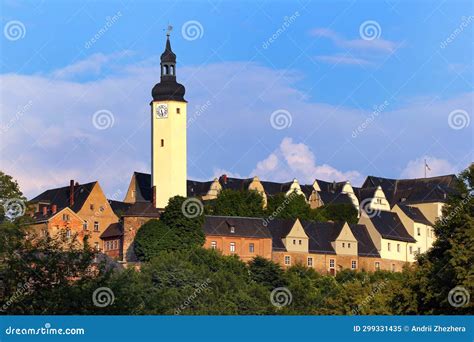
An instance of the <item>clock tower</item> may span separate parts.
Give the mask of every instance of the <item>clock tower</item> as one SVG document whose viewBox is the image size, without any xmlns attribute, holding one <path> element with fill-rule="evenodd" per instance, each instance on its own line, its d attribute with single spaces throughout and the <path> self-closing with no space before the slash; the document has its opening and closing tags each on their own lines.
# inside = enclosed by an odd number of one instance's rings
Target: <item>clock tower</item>
<svg viewBox="0 0 474 342">
<path fill-rule="evenodd" d="M 165 50 L 161 56 L 161 78 L 159 83 L 152 88 L 151 117 L 152 156 L 151 179 L 154 202 L 156 208 L 164 208 L 171 197 L 178 195 L 187 197 L 187 131 L 187 120 L 186 116 L 187 102 L 184 98 L 185 87 L 176 81 L 176 56 L 172 50 L 168 31 Z"/>
</svg>

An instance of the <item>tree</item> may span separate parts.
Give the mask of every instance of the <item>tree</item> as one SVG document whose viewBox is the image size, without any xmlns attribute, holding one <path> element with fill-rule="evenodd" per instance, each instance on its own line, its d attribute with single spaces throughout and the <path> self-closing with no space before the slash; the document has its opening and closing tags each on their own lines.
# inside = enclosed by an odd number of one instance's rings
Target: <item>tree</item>
<svg viewBox="0 0 474 342">
<path fill-rule="evenodd" d="M 437 221 L 434 227 L 434 231 L 437 238 L 428 252 L 418 257 L 419 268 L 418 275 L 419 282 L 415 286 L 415 290 L 420 292 L 419 304 L 421 312 L 431 314 L 472 314 L 474 310 L 473 302 L 468 300 L 470 294 L 474 294 L 474 270 L 472 266 L 474 262 L 474 163 L 458 176 L 459 181 L 457 193 L 450 195 L 443 209 L 443 218 Z M 465 302 L 461 307 L 453 306 L 450 301 L 456 305 Z"/>
<path fill-rule="evenodd" d="M 263 216 L 263 209 L 264 203 L 263 198 L 257 191 L 249 190 L 234 190 L 226 189 L 221 191 L 216 199 L 207 208 L 209 214 L 227 216 L 261 217 Z"/>
<path fill-rule="evenodd" d="M 14 180 L 11 176 L 4 173 L 5 172 L 0 171 L 0 223 L 5 219 L 5 206 L 7 206 L 9 210 L 13 210 L 13 219 L 24 214 L 26 207 L 26 199 L 23 195 L 16 180 Z"/>
<path fill-rule="evenodd" d="M 141 226 L 136 235 L 134 241 L 134 250 L 137 257 L 140 261 L 148 261 L 163 251 L 168 251 L 180 249 L 179 239 L 175 231 L 169 227 L 163 222 L 159 220 L 153 219 Z"/>
<path fill-rule="evenodd" d="M 204 218 L 203 213 L 203 206 L 202 202 L 194 198 L 187 199 L 180 196 L 176 196 L 171 198 L 160 219 L 167 227 L 171 229 L 177 238 L 181 248 L 186 248 L 188 249 L 202 246 L 205 241 L 205 237 L 203 229 Z"/>
<path fill-rule="evenodd" d="M 352 204 L 346 203 L 340 203 L 336 204 L 328 204 L 316 209 L 316 211 L 320 213 L 321 217 L 325 217 L 325 220 L 329 220 L 337 222 L 347 222 L 351 224 L 358 222 L 358 212 Z"/>
<path fill-rule="evenodd" d="M 267 259 L 260 256 L 258 256 L 250 261 L 248 265 L 251 279 L 256 282 L 262 285 L 271 290 L 278 287 L 284 286 L 286 282 L 284 278 L 284 272 L 279 264 L 277 264 L 272 261 Z"/>
</svg>

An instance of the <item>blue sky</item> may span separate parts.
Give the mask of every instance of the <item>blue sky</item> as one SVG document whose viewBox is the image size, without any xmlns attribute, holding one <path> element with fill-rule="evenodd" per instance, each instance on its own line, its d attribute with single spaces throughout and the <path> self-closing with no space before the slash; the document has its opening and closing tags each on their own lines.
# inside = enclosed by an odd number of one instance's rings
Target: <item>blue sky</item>
<svg viewBox="0 0 474 342">
<path fill-rule="evenodd" d="M 471 1 L 221 1 L 163 2 L 141 1 L 28 1 L 4 1 L 1 6 L 2 31 L 1 44 L 1 169 L 15 176 L 29 197 L 49 187 L 66 185 L 71 178 L 84 182 L 99 180 L 109 196 L 123 197 L 133 170 L 148 172 L 150 168 L 150 135 L 149 106 L 151 88 L 159 79 L 159 57 L 164 47 L 166 26 L 172 24 L 172 47 L 178 57 L 178 80 L 186 86 L 188 107 L 188 175 L 194 179 L 210 179 L 223 173 L 244 177 L 256 175 L 265 180 L 287 181 L 296 178 L 305 184 L 316 178 L 330 181 L 347 179 L 358 186 L 368 174 L 389 177 L 422 177 L 426 158 L 433 175 L 458 172 L 472 162 L 473 132 L 473 48 L 474 6 Z M 110 119 L 100 130 L 93 118 L 98 111 Z"/>
</svg>

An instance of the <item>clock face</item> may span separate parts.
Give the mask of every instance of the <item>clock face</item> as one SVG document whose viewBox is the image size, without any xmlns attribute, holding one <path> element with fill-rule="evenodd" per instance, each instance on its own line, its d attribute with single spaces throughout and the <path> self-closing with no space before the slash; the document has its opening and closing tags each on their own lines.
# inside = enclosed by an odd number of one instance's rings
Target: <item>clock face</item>
<svg viewBox="0 0 474 342">
<path fill-rule="evenodd" d="M 168 116 L 168 108 L 167 104 L 161 104 L 157 106 L 156 107 L 156 114 L 157 118 L 161 119 L 163 118 L 167 118 Z"/>
</svg>

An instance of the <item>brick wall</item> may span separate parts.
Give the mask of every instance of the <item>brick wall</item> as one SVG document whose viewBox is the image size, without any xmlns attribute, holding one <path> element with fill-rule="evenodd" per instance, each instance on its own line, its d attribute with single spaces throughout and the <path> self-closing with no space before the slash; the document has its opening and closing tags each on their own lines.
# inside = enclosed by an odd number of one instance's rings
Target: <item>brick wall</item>
<svg viewBox="0 0 474 342">
<path fill-rule="evenodd" d="M 213 240 L 216 244 L 216 249 L 220 250 L 223 255 L 228 255 L 237 254 L 243 261 L 247 262 L 256 256 L 261 256 L 271 260 L 272 252 L 272 240 L 269 238 L 262 239 L 252 238 L 239 237 L 215 236 L 208 235 L 205 242 L 204 247 L 207 248 L 211 248 Z M 235 243 L 235 252 L 233 253 L 230 249 L 231 243 Z M 250 246 L 253 242 L 254 248 L 254 253 L 250 252 Z"/>
<path fill-rule="evenodd" d="M 133 245 L 136 234 L 141 226 L 153 218 L 151 217 L 132 217 L 125 216 L 123 219 L 124 236 L 123 237 L 123 247 L 122 251 L 124 261 L 129 262 L 135 262 L 138 260 L 134 252 Z"/>
</svg>

